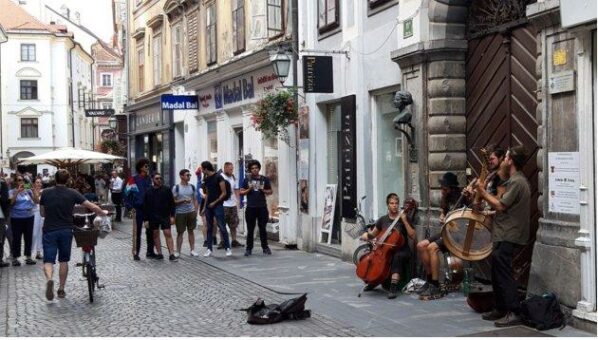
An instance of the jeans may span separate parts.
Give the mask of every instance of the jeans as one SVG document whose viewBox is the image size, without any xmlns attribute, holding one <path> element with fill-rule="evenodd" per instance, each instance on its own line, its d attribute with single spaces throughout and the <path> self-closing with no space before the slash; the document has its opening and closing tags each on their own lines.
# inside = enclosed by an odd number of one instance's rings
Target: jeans
<svg viewBox="0 0 598 340">
<path fill-rule="evenodd" d="M 230 249 L 231 247 L 225 222 L 224 215 L 224 207 L 220 204 L 213 208 L 206 207 L 205 212 L 207 227 L 207 248 L 212 251 L 213 231 L 213 220 L 215 216 L 217 223 L 219 231 L 220 230 L 225 249 Z"/>
<path fill-rule="evenodd" d="M 250 251 L 253 249 L 254 237 L 254 232 L 256 224 L 256 219 L 258 225 L 261 244 L 262 249 L 268 248 L 268 244 L 266 227 L 269 217 L 269 213 L 267 207 L 247 207 L 245 212 L 247 227 L 246 250 Z"/>
<path fill-rule="evenodd" d="M 54 264 L 56 260 L 56 256 L 58 255 L 58 262 L 69 262 L 71 253 L 72 242 L 73 236 L 72 227 L 67 227 L 61 229 L 51 230 L 43 234 L 43 263 L 50 263 Z"/>
<path fill-rule="evenodd" d="M 11 218 L 11 224 L 13 236 L 12 245 L 12 254 L 14 260 L 21 256 L 21 238 L 24 237 L 24 255 L 30 258 L 31 253 L 33 234 L 34 216 L 24 218 Z"/>
<path fill-rule="evenodd" d="M 139 255 L 141 246 L 141 233 L 143 229 L 143 217 L 144 217 L 142 209 L 138 208 L 134 210 L 136 210 L 136 233 L 137 237 L 136 242 L 136 254 Z M 147 247 L 146 254 L 155 254 L 154 247 L 153 233 L 149 226 L 146 230 L 146 239 Z"/>
<path fill-rule="evenodd" d="M 495 243 L 491 255 L 491 269 L 492 283 L 494 294 L 496 310 L 508 312 L 509 311 L 518 313 L 520 306 L 517 289 L 517 284 L 513 277 L 512 270 L 512 264 L 513 256 L 519 245 L 505 241 Z"/>
</svg>

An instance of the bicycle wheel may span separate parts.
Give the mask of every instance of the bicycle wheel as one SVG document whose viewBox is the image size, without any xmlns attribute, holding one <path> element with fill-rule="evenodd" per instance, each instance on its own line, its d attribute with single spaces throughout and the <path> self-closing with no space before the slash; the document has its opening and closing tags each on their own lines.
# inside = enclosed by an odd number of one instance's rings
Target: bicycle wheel
<svg viewBox="0 0 598 340">
<path fill-rule="evenodd" d="M 372 247 L 371 243 L 368 242 L 357 247 L 354 252 L 353 255 L 353 262 L 356 266 L 357 265 L 362 256 L 371 251 Z"/>
<path fill-rule="evenodd" d="M 86 263 L 87 278 L 88 288 L 89 297 L 90 303 L 93 303 L 93 297 L 95 286 L 95 269 L 91 263 Z"/>
</svg>

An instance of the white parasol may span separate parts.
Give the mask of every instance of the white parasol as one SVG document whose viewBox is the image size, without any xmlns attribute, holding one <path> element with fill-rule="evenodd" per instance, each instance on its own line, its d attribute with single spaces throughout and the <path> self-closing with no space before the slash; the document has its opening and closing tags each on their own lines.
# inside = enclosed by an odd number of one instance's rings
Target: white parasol
<svg viewBox="0 0 598 340">
<path fill-rule="evenodd" d="M 109 163 L 118 160 L 122 160 L 126 158 L 103 153 L 70 147 L 65 147 L 44 154 L 23 158 L 19 160 L 19 164 L 25 165 L 38 164 L 47 164 L 52 165 L 58 168 L 65 168 L 81 164 L 86 164 Z"/>
</svg>

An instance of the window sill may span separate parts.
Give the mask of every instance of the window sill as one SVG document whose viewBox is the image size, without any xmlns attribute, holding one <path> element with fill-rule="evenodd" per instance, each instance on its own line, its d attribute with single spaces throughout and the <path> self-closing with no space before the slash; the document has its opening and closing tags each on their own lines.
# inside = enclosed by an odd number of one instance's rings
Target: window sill
<svg viewBox="0 0 598 340">
<path fill-rule="evenodd" d="M 16 101 L 21 102 L 40 102 L 40 100 L 38 99 L 19 99 Z"/>
<path fill-rule="evenodd" d="M 318 40 L 322 40 L 338 33 L 342 31 L 340 25 L 336 24 L 334 28 L 330 27 L 330 25 L 324 28 L 318 30 L 319 34 L 318 36 Z"/>
<path fill-rule="evenodd" d="M 36 60 L 20 60 L 17 62 L 22 63 L 32 63 L 37 64 L 40 62 Z"/>
<path fill-rule="evenodd" d="M 34 141 L 41 140 L 41 138 L 39 137 L 18 137 L 17 140 L 28 141 Z"/>
</svg>

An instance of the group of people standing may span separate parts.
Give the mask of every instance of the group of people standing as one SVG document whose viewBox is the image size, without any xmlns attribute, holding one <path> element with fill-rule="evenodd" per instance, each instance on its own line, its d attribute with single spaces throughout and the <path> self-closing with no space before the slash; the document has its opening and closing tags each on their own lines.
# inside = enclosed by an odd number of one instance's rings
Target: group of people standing
<svg viewBox="0 0 598 340">
<path fill-rule="evenodd" d="M 215 243 L 218 249 L 224 249 L 226 256 L 233 256 L 232 248 L 244 246 L 237 240 L 237 230 L 239 222 L 238 213 L 241 194 L 247 197 L 245 212 L 247 226 L 247 238 L 244 256 L 251 256 L 253 248 L 253 237 L 256 225 L 258 226 L 262 250 L 265 255 L 272 255 L 271 250 L 268 245 L 266 227 L 269 217 L 266 200 L 266 196 L 273 193 L 269 178 L 260 175 L 261 165 L 256 159 L 248 163 L 249 174 L 240 185 L 234 175 L 234 165 L 230 162 L 225 162 L 222 171 L 216 171 L 212 163 L 208 161 L 202 162 L 195 172 L 197 179 L 196 185 L 191 184 L 191 171 L 187 169 L 179 170 L 179 182 L 171 187 L 165 186 L 162 174 L 156 172 L 150 175 L 149 160 L 142 157 L 135 165 L 136 174 L 128 179 L 125 187 L 124 196 L 125 205 L 134 218 L 132 255 L 135 261 L 140 261 L 141 235 L 145 225 L 146 249 L 146 258 L 164 259 L 162 252 L 160 230 L 162 230 L 171 261 L 177 261 L 182 250 L 185 231 L 187 234 L 190 256 L 200 256 L 195 245 L 195 230 L 198 224 L 198 215 L 202 222 L 204 257 L 212 256 Z M 177 229 L 176 249 L 171 230 L 173 223 Z M 220 244 L 218 244 L 216 234 L 220 234 Z M 230 236 L 226 226 L 230 229 Z"/>
</svg>

